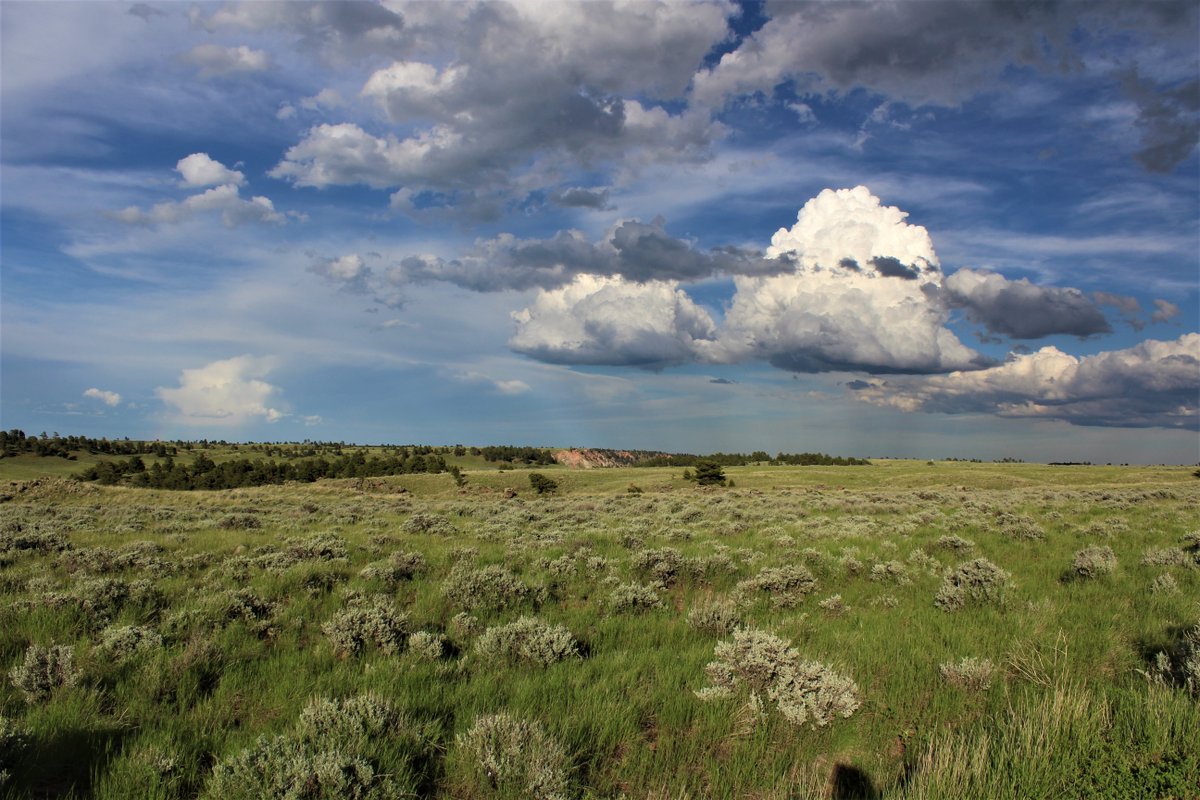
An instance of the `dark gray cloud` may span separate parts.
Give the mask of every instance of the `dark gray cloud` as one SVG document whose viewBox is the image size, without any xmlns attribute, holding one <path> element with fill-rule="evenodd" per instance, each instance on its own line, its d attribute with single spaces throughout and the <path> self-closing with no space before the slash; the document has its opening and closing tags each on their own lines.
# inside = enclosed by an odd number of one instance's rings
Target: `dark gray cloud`
<svg viewBox="0 0 1200 800">
<path fill-rule="evenodd" d="M 609 202 L 609 192 L 607 188 L 595 189 L 576 187 L 569 187 L 556 192 L 551 195 L 551 202 L 562 207 L 575 208 L 589 208 L 599 210 L 605 210 L 610 209 Z"/>
<path fill-rule="evenodd" d="M 1090 0 L 1086 2 L 1053 2 L 1004 0 L 896 2 L 877 0 L 849 3 L 803 3 L 787 0 L 769 4 L 770 20 L 712 68 L 697 73 L 694 93 L 698 100 L 718 106 L 754 91 L 771 95 L 776 86 L 792 81 L 800 93 L 865 89 L 914 106 L 931 105 L 955 106 L 981 91 L 994 88 L 1005 72 L 1012 67 L 1034 68 L 1049 73 L 1091 73 L 1117 80 L 1139 108 L 1138 126 L 1142 141 L 1135 158 L 1151 171 L 1171 171 L 1193 151 L 1197 138 L 1197 85 L 1193 79 L 1181 85 L 1178 76 L 1195 76 L 1198 5 L 1192 0 L 1130 3 L 1125 0 Z M 1160 77 L 1148 79 L 1139 74 L 1139 65 L 1112 61 L 1115 53 L 1128 52 L 1144 43 L 1151 47 Z M 1107 51 L 1102 59 L 1085 58 L 1080 45 Z"/>
<path fill-rule="evenodd" d="M 1155 310 L 1151 316 L 1151 321 L 1157 323 L 1167 322 L 1176 316 L 1180 313 L 1180 306 L 1163 299 L 1154 299 Z"/>
<path fill-rule="evenodd" d="M 548 290 L 561 287 L 580 275 L 618 276 L 637 282 L 660 280 L 696 281 L 717 275 L 775 275 L 793 268 L 790 258 L 769 259 L 755 251 L 732 247 L 721 247 L 705 250 L 696 247 L 694 243 L 667 234 L 661 221 L 646 223 L 631 220 L 617 224 L 601 242 L 591 243 L 579 231 L 561 231 L 546 239 L 520 239 L 506 234 L 491 240 L 477 242 L 472 252 L 450 260 L 427 255 L 406 257 L 388 273 L 393 284 L 441 281 L 484 292 L 539 288 Z"/>
<path fill-rule="evenodd" d="M 900 260 L 894 257 L 876 257 L 871 259 L 871 264 L 879 274 L 885 277 L 893 277 L 908 280 L 916 280 L 920 275 L 920 267 L 903 264 Z"/>
<path fill-rule="evenodd" d="M 738 383 L 737 381 L 725 378 L 711 378 L 708 382 L 712 384 L 725 385 L 735 385 Z"/>
<path fill-rule="evenodd" d="M 1135 297 L 1100 291 L 1096 291 L 1091 294 L 1097 305 L 1110 306 L 1119 310 L 1128 325 L 1135 330 L 1140 331 L 1144 329 L 1146 324 L 1140 317 L 1142 310 L 1140 302 Z"/>
<path fill-rule="evenodd" d="M 378 104 L 393 128 L 379 135 L 352 123 L 316 126 L 279 162 L 272 174 L 305 187 L 360 183 L 398 190 L 392 206 L 407 213 L 422 213 L 421 192 L 444 193 L 478 217 L 481 198 L 516 204 L 535 191 L 554 190 L 569 204 L 596 207 L 599 196 L 585 196 L 570 186 L 587 174 L 636 170 L 649 164 L 706 160 L 725 130 L 708 109 L 667 107 L 661 101 L 679 99 L 710 48 L 727 35 L 727 6 L 713 2 L 677 4 L 648 1 L 629 9 L 607 1 L 559 4 L 551 15 L 538 8 L 503 2 L 401 4 L 405 27 L 392 64 L 374 72 L 365 82 L 361 96 Z"/>
<path fill-rule="evenodd" d="M 145 3 L 136 3 L 129 8 L 127 13 L 131 15 L 139 17 L 148 22 L 155 16 L 166 16 L 166 12 Z"/>
<path fill-rule="evenodd" d="M 1080 291 L 1074 288 L 1037 286 L 1025 279 L 1011 281 L 996 273 L 968 268 L 959 270 L 945 280 L 942 296 L 947 306 L 964 309 L 969 319 L 984 326 L 990 333 L 1003 335 L 1018 339 L 1035 339 L 1054 334 L 1065 334 L 1083 337 L 1111 332 L 1112 328 L 1096 304 Z"/>
<path fill-rule="evenodd" d="M 897 378 L 859 389 L 855 396 L 878 405 L 941 413 L 988 413 L 1017 418 L 1058 420 L 1081 426 L 1178 428 L 1195 430 L 1200 424 L 1200 334 L 1192 333 L 1173 341 L 1148 340 L 1130 348 L 1077 358 L 1049 346 L 1030 354 L 1011 356 L 1007 362 L 986 370 L 918 378 Z"/>
<path fill-rule="evenodd" d="M 209 31 L 242 30 L 257 32 L 282 29 L 297 37 L 297 48 L 301 53 L 317 54 L 328 60 L 338 61 L 361 58 L 367 55 L 394 52 L 412 43 L 411 37 L 405 37 L 405 21 L 401 14 L 378 3 L 367 0 L 348 0 L 336 2 L 308 2 L 300 0 L 249 0 L 242 2 L 229 3 L 206 15 L 201 7 L 194 7 L 189 13 L 193 22 Z"/>
<path fill-rule="evenodd" d="M 1123 81 L 1123 87 L 1127 96 L 1136 103 L 1139 110 L 1137 125 L 1141 135 L 1140 148 L 1134 156 L 1147 170 L 1166 174 L 1191 155 L 1200 140 L 1200 80 L 1191 80 L 1179 86 L 1165 85 L 1140 77 L 1136 69 L 1130 69 Z"/>
</svg>

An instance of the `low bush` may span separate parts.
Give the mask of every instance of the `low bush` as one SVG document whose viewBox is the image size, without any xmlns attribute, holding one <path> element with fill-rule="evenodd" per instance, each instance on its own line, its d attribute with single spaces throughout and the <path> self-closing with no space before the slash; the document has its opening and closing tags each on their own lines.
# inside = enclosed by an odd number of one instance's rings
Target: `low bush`
<svg viewBox="0 0 1200 800">
<path fill-rule="evenodd" d="M 637 583 L 625 583 L 615 587 L 609 596 L 607 606 L 610 612 L 616 614 L 631 614 L 644 613 L 651 610 L 661 608 L 663 603 L 653 588 Z"/>
<path fill-rule="evenodd" d="M 786 565 L 782 567 L 772 567 L 763 569 L 754 577 L 738 582 L 733 593 L 739 603 L 752 604 L 756 599 L 766 596 L 774 607 L 781 608 L 792 608 L 799 604 L 805 596 L 816 588 L 817 581 L 807 567 L 799 565 Z"/>
<path fill-rule="evenodd" d="M 939 673 L 944 680 L 954 686 L 967 691 L 983 691 L 989 688 L 995 671 L 994 665 L 990 660 L 971 657 L 965 657 L 958 662 L 948 662 L 939 665 Z"/>
<path fill-rule="evenodd" d="M 524 800 L 564 800 L 568 795 L 569 760 L 564 749 L 535 722 L 516 718 L 506 712 L 478 718 L 468 731 L 457 738 L 458 746 L 467 758 L 481 787 L 500 797 Z"/>
<path fill-rule="evenodd" d="M 163 643 L 162 636 L 154 629 L 138 626 L 127 625 L 109 627 L 102 631 L 98 648 L 108 659 L 117 664 L 123 664 L 139 656 L 160 649 Z"/>
<path fill-rule="evenodd" d="M 1084 580 L 1094 579 L 1112 573 L 1116 567 L 1117 561 L 1111 547 L 1091 545 L 1076 553 L 1073 560 L 1070 574 L 1072 578 Z"/>
<path fill-rule="evenodd" d="M 488 628 L 475 642 L 474 651 L 485 660 L 504 663 L 525 663 L 544 668 L 562 660 L 579 656 L 578 644 L 569 630 L 563 626 L 551 625 L 533 617 L 524 617 L 507 625 Z"/>
<path fill-rule="evenodd" d="M 356 656 L 369 646 L 373 646 L 385 653 L 395 653 L 405 647 L 409 630 L 409 618 L 407 614 L 398 610 L 391 598 L 385 595 L 376 595 L 369 600 L 355 601 L 338 612 L 321 626 L 336 653 L 345 656 Z"/>
<path fill-rule="evenodd" d="M 496 565 L 472 568 L 464 564 L 456 564 L 442 585 L 442 594 L 456 605 L 468 611 L 483 610 L 499 611 L 519 604 L 531 598 L 532 590 L 507 568 Z"/>
<path fill-rule="evenodd" d="M 26 649 L 22 662 L 12 668 L 9 674 L 13 684 L 25 697 L 29 703 L 37 703 L 48 699 L 58 688 L 74 686 L 79 678 L 79 672 L 74 662 L 74 647 L 69 645 L 58 645 L 44 646 L 33 644 Z"/>
<path fill-rule="evenodd" d="M 964 562 L 948 572 L 934 600 L 934 605 L 943 611 L 953 611 L 969 605 L 991 604 L 1000 606 L 1004 603 L 1007 591 L 1010 585 L 1009 574 L 988 560 L 980 558 L 968 562 Z"/>
<path fill-rule="evenodd" d="M 687 621 L 692 628 L 712 635 L 725 636 L 732 632 L 741 622 L 740 616 L 735 605 L 727 601 L 712 601 L 694 607 L 688 612 Z"/>
<path fill-rule="evenodd" d="M 718 643 L 714 650 L 714 660 L 704 668 L 711 685 L 697 693 L 702 699 L 728 697 L 747 689 L 753 704 L 764 696 L 773 703 L 784 718 L 796 726 L 824 727 L 838 717 L 849 718 L 861 704 L 858 686 L 853 680 L 820 663 L 803 661 L 790 642 L 760 630 L 740 629 L 730 639 Z"/>
</svg>

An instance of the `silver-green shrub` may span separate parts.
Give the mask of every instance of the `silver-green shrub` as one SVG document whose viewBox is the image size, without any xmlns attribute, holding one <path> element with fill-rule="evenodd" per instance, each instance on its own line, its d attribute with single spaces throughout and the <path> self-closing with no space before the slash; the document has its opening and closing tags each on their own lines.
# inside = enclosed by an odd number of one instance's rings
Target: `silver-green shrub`
<svg viewBox="0 0 1200 800">
<path fill-rule="evenodd" d="M 1169 573 L 1163 573 L 1155 578 L 1150 585 L 1150 591 L 1154 594 L 1163 594 L 1167 595 L 1176 594 L 1180 591 L 1175 577 Z"/>
<path fill-rule="evenodd" d="M 118 664 L 123 664 L 143 654 L 154 651 L 162 647 L 163 641 L 162 636 L 155 630 L 143 626 L 127 625 L 123 626 L 110 626 L 101 632 L 98 648 L 108 659 Z"/>
<path fill-rule="evenodd" d="M 878 582 L 888 582 L 903 586 L 912 583 L 904 564 L 895 560 L 877 563 L 873 565 L 868 576 L 870 580 Z"/>
<path fill-rule="evenodd" d="M 458 745 L 474 768 L 475 775 L 482 788 L 499 797 L 528 800 L 564 800 L 568 795 L 569 760 L 563 748 L 536 722 L 517 718 L 507 713 L 479 717 L 467 732 L 457 738 Z"/>
<path fill-rule="evenodd" d="M 321 626 L 336 653 L 347 656 L 357 655 L 369 646 L 374 646 L 384 653 L 393 653 L 402 649 L 406 643 L 409 630 L 409 616 L 397 608 L 391 598 L 385 595 L 376 595 L 368 600 L 354 602 L 338 612 Z"/>
<path fill-rule="evenodd" d="M 476 640 L 474 648 L 477 655 L 488 661 L 529 664 L 544 668 L 562 660 L 579 656 L 578 644 L 569 630 L 561 625 L 551 625 L 534 617 L 522 617 L 513 623 L 489 628 Z"/>
<path fill-rule="evenodd" d="M 712 635 L 725 636 L 732 632 L 741 622 L 739 612 L 734 604 L 723 600 L 706 602 L 696 606 L 689 610 L 687 617 L 688 624 L 695 629 Z"/>
<path fill-rule="evenodd" d="M 445 637 L 441 635 L 424 631 L 419 631 L 409 635 L 407 642 L 407 649 L 409 653 L 421 660 L 436 661 L 443 656 L 445 649 Z"/>
<path fill-rule="evenodd" d="M 1112 573 L 1116 566 L 1117 560 L 1110 546 L 1091 545 L 1077 552 L 1074 557 L 1071 570 L 1072 576 L 1078 579 L 1094 579 Z"/>
<path fill-rule="evenodd" d="M 607 604 L 608 609 L 611 613 L 620 614 L 642 613 L 663 607 L 663 603 L 653 588 L 637 583 L 624 583 L 616 586 L 608 597 Z"/>
<path fill-rule="evenodd" d="M 412 759 L 429 749 L 429 734 L 377 695 L 369 694 L 341 700 L 315 699 L 307 705 L 289 736 L 260 737 L 255 744 L 215 764 L 202 797 L 218 800 L 259 800 L 263 798 L 327 800 L 350 798 L 357 800 L 388 800 L 392 798 L 416 796 L 418 780 L 411 767 Z"/>
<path fill-rule="evenodd" d="M 718 643 L 714 650 L 714 660 L 704 668 L 711 684 L 697 693 L 702 699 L 729 697 L 746 689 L 753 703 L 764 695 L 775 704 L 782 716 L 795 725 L 807 725 L 813 728 L 824 727 L 838 717 L 849 718 L 861 705 L 859 688 L 853 680 L 820 663 L 804 661 L 788 641 L 761 630 L 741 629 L 735 631 L 732 638 Z"/>
<path fill-rule="evenodd" d="M 772 605 L 778 608 L 791 608 L 799 604 L 805 596 L 816 588 L 817 581 L 807 567 L 799 565 L 787 565 L 780 567 L 771 567 L 763 569 L 755 576 L 737 583 L 733 593 L 739 603 L 752 603 L 758 598 L 764 596 L 770 599 Z"/>
<path fill-rule="evenodd" d="M 1152 682 L 1181 687 L 1193 696 L 1200 697 L 1200 621 L 1195 626 L 1187 630 L 1165 650 L 1157 652 L 1147 676 Z"/>
<path fill-rule="evenodd" d="M 641 576 L 663 584 L 668 587 L 676 583 L 685 569 L 685 559 L 677 549 L 667 548 L 641 550 L 634 554 L 632 561 L 633 568 Z"/>
<path fill-rule="evenodd" d="M 76 685 L 80 674 L 74 662 L 74 647 L 70 645 L 58 645 L 44 646 L 33 644 L 27 648 L 21 663 L 13 667 L 9 674 L 12 683 L 25 697 L 28 702 L 35 703 L 49 698 L 58 688 Z"/>
<path fill-rule="evenodd" d="M 451 536 L 457 533 L 455 526 L 446 518 L 440 515 L 417 512 L 412 514 L 403 527 L 406 532 L 417 534 L 428 534 L 446 536 Z"/>
<path fill-rule="evenodd" d="M 995 671 L 994 665 L 990 660 L 972 657 L 965 657 L 958 662 L 947 662 L 939 665 L 939 673 L 944 680 L 958 688 L 970 691 L 983 691 L 989 688 Z"/>
<path fill-rule="evenodd" d="M 14 720 L 0 714 L 0 789 L 2 789 L 11 777 L 10 768 L 14 768 L 29 746 L 29 738 L 28 731 Z"/>
<path fill-rule="evenodd" d="M 456 605 L 468 611 L 481 610 L 500 610 L 520 604 L 530 598 L 532 593 L 529 587 L 507 568 L 496 565 L 474 568 L 459 563 L 451 571 L 442 585 L 442 594 Z"/>
<path fill-rule="evenodd" d="M 943 611 L 953 611 L 969 605 L 989 604 L 1002 605 L 1008 588 L 1010 575 L 988 560 L 981 558 L 959 564 L 945 575 L 943 582 L 934 600 L 934 605 Z"/>
</svg>

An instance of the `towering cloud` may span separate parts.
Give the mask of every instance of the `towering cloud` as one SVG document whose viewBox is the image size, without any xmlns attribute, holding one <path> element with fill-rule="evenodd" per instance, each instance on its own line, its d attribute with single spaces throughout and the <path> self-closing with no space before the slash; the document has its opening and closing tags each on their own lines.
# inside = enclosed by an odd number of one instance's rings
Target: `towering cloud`
<svg viewBox="0 0 1200 800">
<path fill-rule="evenodd" d="M 852 189 L 824 190 L 801 209 L 794 227 L 777 231 L 766 255 L 793 260 L 793 270 L 772 277 L 737 277 L 735 294 L 716 346 L 706 349 L 708 358 L 728 362 L 762 357 L 780 368 L 801 372 L 859 370 L 875 373 L 900 372 L 926 373 L 982 367 L 987 360 L 961 343 L 945 326 L 949 314 L 938 300 L 942 276 L 927 230 L 905 222 L 906 213 L 884 205 L 863 186 Z"/>
<path fill-rule="evenodd" d="M 243 356 L 212 362 L 202 367 L 182 370 L 178 387 L 158 387 L 155 394 L 173 410 L 176 422 L 191 425 L 241 425 L 260 417 L 271 423 L 280 419 L 286 414 L 268 404 L 279 389 L 263 380 L 275 365 L 273 359 Z"/>
</svg>

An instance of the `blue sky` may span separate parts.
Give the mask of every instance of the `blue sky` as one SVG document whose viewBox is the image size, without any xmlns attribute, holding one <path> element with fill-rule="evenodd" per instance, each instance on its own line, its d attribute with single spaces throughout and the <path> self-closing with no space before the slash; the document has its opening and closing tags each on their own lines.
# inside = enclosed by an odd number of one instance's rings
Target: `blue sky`
<svg viewBox="0 0 1200 800">
<path fill-rule="evenodd" d="M 818 450 L 847 455 L 1196 463 L 1200 397 L 1200 74 L 1196 2 L 604 3 L 4 3 L 0 5 L 0 231 L 2 426 L 100 436 L 570 445 L 687 451 Z"/>
</svg>

